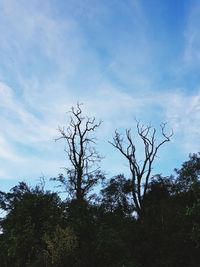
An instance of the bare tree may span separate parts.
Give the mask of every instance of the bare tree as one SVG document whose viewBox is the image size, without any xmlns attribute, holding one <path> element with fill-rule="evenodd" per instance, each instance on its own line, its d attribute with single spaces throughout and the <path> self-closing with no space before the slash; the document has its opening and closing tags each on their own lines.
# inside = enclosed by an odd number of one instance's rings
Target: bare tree
<svg viewBox="0 0 200 267">
<path fill-rule="evenodd" d="M 67 175 L 66 179 L 62 174 L 56 179 L 65 184 L 68 191 L 72 197 L 80 201 L 84 199 L 88 193 L 97 184 L 100 179 L 103 179 L 103 176 L 99 168 L 98 163 L 102 158 L 98 153 L 95 148 L 95 143 L 96 139 L 90 135 L 101 125 L 101 121 L 97 122 L 95 118 L 87 117 L 82 114 L 81 104 L 77 103 L 76 108 L 72 107 L 70 111 L 70 120 L 68 128 L 63 127 L 59 127 L 60 136 L 56 140 L 64 139 L 66 142 L 66 146 L 65 150 L 67 154 L 69 161 L 71 165 L 70 168 L 66 168 Z"/>
<path fill-rule="evenodd" d="M 156 141 L 156 129 L 149 125 L 146 126 L 142 125 L 137 120 L 137 133 L 143 144 L 144 150 L 144 159 L 140 162 L 136 155 L 136 146 L 134 143 L 133 138 L 131 133 L 131 129 L 127 129 L 125 133 L 125 138 L 116 130 L 112 142 L 110 142 L 128 161 L 131 174 L 131 188 L 133 200 L 137 214 L 140 217 L 142 210 L 142 201 L 145 195 L 147 190 L 152 169 L 152 166 L 159 149 L 163 144 L 169 141 L 173 134 L 173 131 L 169 134 L 165 133 L 166 124 L 164 123 L 160 125 L 161 129 L 162 140 L 159 142 Z"/>
</svg>

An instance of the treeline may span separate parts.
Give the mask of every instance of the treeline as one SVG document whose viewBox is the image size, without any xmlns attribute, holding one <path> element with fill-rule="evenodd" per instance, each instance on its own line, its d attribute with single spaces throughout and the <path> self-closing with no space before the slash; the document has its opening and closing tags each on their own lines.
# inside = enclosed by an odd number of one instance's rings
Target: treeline
<svg viewBox="0 0 200 267">
<path fill-rule="evenodd" d="M 127 129 L 123 137 L 117 130 L 111 143 L 127 161 L 130 169 L 130 177 L 125 177 L 122 173 L 107 180 L 98 165 L 101 158 L 95 148 L 95 139 L 91 134 L 100 126 L 101 122 L 96 122 L 95 118 L 89 118 L 82 115 L 82 108 L 78 104 L 76 108 L 72 108 L 70 122 L 67 128 L 59 127 L 60 135 L 57 139 L 64 139 L 66 146 L 66 152 L 71 165 L 66 169 L 66 173 L 52 179 L 64 186 L 66 193 L 66 199 L 61 199 L 58 193 L 45 190 L 43 184 L 32 187 L 28 186 L 25 182 L 21 182 L 8 192 L 0 192 L 0 209 L 4 211 L 0 223 L 1 230 L 0 239 L 0 267 L 41 267 L 140 267 L 196 267 L 200 265 L 200 184 L 199 180 L 200 172 L 200 153 L 190 155 L 188 161 L 184 162 L 181 168 L 175 170 L 175 174 L 168 177 L 157 175 L 152 176 L 152 166 L 158 151 L 162 145 L 170 140 L 172 133 L 166 135 L 164 123 L 161 127 L 161 140 L 157 143 L 156 130 L 150 126 L 144 126 L 136 122 L 137 133 L 142 142 L 144 150 L 144 161 L 137 161 L 136 147 L 131 131 Z M 100 191 L 94 190 L 97 184 L 101 185 Z"/>
</svg>

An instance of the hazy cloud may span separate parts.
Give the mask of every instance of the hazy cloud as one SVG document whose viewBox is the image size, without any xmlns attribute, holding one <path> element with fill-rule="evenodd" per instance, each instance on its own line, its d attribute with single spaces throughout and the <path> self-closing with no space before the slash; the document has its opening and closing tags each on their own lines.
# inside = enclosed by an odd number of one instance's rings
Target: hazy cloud
<svg viewBox="0 0 200 267">
<path fill-rule="evenodd" d="M 65 124 L 67 119 L 66 112 L 78 101 L 84 103 L 84 109 L 89 115 L 93 115 L 104 121 L 99 133 L 101 148 L 109 149 L 106 140 L 110 139 L 115 128 L 135 127 L 134 118 L 136 117 L 148 123 L 150 121 L 157 126 L 163 121 L 168 121 L 175 134 L 173 140 L 183 155 L 199 149 L 200 142 L 198 136 L 200 128 L 199 122 L 200 92 L 197 85 L 191 93 L 188 88 L 174 89 L 173 81 L 164 91 L 162 85 L 169 77 L 161 70 L 164 64 L 159 56 L 168 50 L 163 50 L 166 45 L 161 40 L 157 43 L 149 33 L 149 21 L 140 1 L 75 1 L 61 1 L 63 5 L 48 1 L 26 1 L 2 0 L 0 4 L 0 54 L 1 58 L 0 75 L 0 156 L 4 161 L 3 175 L 11 177 L 18 173 L 35 175 L 47 170 L 53 173 L 59 172 L 58 167 L 64 165 L 65 156 L 63 152 L 63 144 L 55 144 L 53 140 L 57 135 L 57 126 Z M 200 5 L 191 8 L 185 31 L 185 46 L 181 61 L 188 65 L 197 63 L 199 59 L 199 36 L 198 32 Z M 182 68 L 174 64 L 173 68 L 180 73 Z M 167 66 L 170 76 L 171 67 Z M 23 165 L 26 160 L 26 169 Z"/>
</svg>

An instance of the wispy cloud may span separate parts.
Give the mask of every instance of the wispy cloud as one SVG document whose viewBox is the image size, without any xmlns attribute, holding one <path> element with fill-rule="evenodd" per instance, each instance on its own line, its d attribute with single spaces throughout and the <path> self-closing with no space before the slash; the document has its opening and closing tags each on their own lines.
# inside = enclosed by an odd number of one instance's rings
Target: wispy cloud
<svg viewBox="0 0 200 267">
<path fill-rule="evenodd" d="M 179 144 L 179 148 L 184 151 L 188 153 L 193 152 L 198 152 L 200 149 L 200 142 L 199 138 L 200 126 L 200 90 L 196 94 L 190 95 L 184 94 L 182 93 L 170 95 L 170 100 L 166 102 L 168 102 L 168 106 L 165 106 L 166 113 L 166 117 L 174 129 L 176 143 Z"/>
<path fill-rule="evenodd" d="M 193 65 L 199 64 L 200 56 L 200 32 L 199 28 L 200 20 L 200 5 L 198 1 L 194 1 L 193 5 L 191 6 L 190 11 L 188 15 L 187 24 L 185 31 L 185 44 L 184 59 L 186 64 Z"/>
<path fill-rule="evenodd" d="M 0 110 L 1 114 L 0 133 L 0 156 L 8 166 L 12 162 L 13 172 L 8 168 L 4 169 L 4 175 L 10 176 L 21 173 L 40 173 L 48 168 L 50 172 L 58 172 L 59 161 L 64 165 L 65 154 L 61 153 L 63 144 L 55 144 L 53 140 L 57 135 L 57 126 L 66 124 L 66 113 L 77 101 L 84 102 L 84 111 L 104 121 L 98 136 L 106 141 L 100 145 L 107 148 L 105 144 L 116 128 L 134 127 L 134 117 L 157 125 L 162 121 L 168 121 L 175 133 L 174 140 L 183 154 L 196 150 L 199 146 L 198 133 L 200 129 L 199 120 L 200 93 L 198 85 L 192 93 L 186 88 L 176 90 L 171 83 L 167 91 L 159 90 L 161 80 L 165 77 L 162 71 L 162 61 L 159 57 L 164 46 L 157 52 L 158 45 L 149 33 L 149 21 L 140 1 L 111 2 L 103 1 L 69 1 L 54 5 L 52 1 L 28 1 L 2 0 L 0 4 L 0 54 L 1 58 L 0 75 Z M 185 34 L 185 50 L 183 54 L 183 61 L 191 62 L 199 59 L 198 24 L 198 12 L 200 8 L 192 11 L 190 16 Z M 22 165 L 25 160 L 26 168 Z"/>
<path fill-rule="evenodd" d="M 10 142 L 8 142 L 2 137 L 0 137 L 0 158 L 3 159 L 1 158 L 9 160 L 16 162 L 22 161 L 23 159 L 18 156 L 16 152 L 12 149 L 9 143 Z"/>
</svg>

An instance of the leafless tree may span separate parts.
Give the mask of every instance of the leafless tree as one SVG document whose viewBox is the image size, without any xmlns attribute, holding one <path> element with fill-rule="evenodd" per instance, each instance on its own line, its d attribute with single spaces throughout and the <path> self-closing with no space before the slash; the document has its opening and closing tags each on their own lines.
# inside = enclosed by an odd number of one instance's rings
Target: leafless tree
<svg viewBox="0 0 200 267">
<path fill-rule="evenodd" d="M 66 185 L 66 187 L 71 196 L 80 201 L 84 199 L 88 193 L 98 182 L 103 176 L 99 168 L 98 164 L 102 158 L 96 150 L 95 145 L 96 138 L 93 137 L 92 134 L 101 125 L 101 121 L 96 122 L 96 119 L 91 117 L 83 116 L 81 106 L 78 102 L 76 108 L 72 107 L 70 111 L 70 120 L 68 128 L 62 127 L 58 128 L 60 135 L 56 140 L 64 139 L 66 142 L 66 146 L 65 150 L 67 154 L 69 162 L 72 165 L 68 168 L 66 168 L 67 176 L 66 178 L 61 174 L 58 179 L 61 182 Z"/>
<path fill-rule="evenodd" d="M 137 129 L 137 133 L 139 137 L 142 142 L 144 150 L 144 159 L 141 161 L 139 161 L 136 155 L 136 147 L 131 133 L 131 129 L 127 129 L 125 133 L 125 137 L 123 136 L 116 130 L 112 142 L 110 142 L 128 161 L 131 174 L 131 188 L 133 200 L 137 214 L 140 218 L 142 211 L 142 201 L 147 191 L 148 185 L 152 170 L 152 166 L 157 155 L 159 149 L 164 143 L 169 142 L 174 132 L 168 134 L 165 132 L 166 124 L 164 123 L 160 125 L 161 129 L 162 140 L 159 142 L 157 142 L 156 137 L 156 129 L 149 125 L 146 126 L 137 121 L 136 123 Z"/>
</svg>

